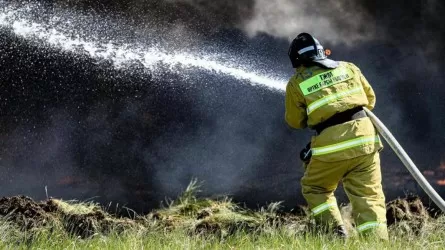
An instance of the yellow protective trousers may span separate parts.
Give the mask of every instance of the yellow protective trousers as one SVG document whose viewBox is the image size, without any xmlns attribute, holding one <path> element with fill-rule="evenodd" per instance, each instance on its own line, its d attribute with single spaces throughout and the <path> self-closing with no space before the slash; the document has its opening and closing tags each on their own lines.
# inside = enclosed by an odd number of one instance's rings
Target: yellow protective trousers
<svg viewBox="0 0 445 250">
<path fill-rule="evenodd" d="M 308 204 L 312 214 L 317 224 L 327 226 L 339 226 L 344 224 L 340 213 L 334 193 L 339 182 L 342 181 L 346 193 L 352 205 L 352 213 L 356 226 L 357 231 L 362 234 L 376 233 L 379 238 L 388 239 L 388 235 L 386 223 L 386 216 L 385 199 L 381 184 L 381 176 L 379 152 L 364 155 L 350 159 L 333 162 L 324 162 L 313 158 L 305 168 L 305 173 L 301 181 L 302 188 L 302 192 Z"/>
</svg>

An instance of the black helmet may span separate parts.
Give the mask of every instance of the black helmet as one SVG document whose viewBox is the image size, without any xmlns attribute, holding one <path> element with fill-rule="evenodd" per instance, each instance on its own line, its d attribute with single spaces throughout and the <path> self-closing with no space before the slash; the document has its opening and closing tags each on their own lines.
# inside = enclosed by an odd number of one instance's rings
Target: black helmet
<svg viewBox="0 0 445 250">
<path fill-rule="evenodd" d="M 301 64 L 306 65 L 315 64 L 324 68 L 334 69 L 338 67 L 339 63 L 335 61 L 328 59 L 326 55 L 323 47 L 316 38 L 311 35 L 307 33 L 301 33 L 293 40 L 290 46 L 288 54 L 294 68 L 298 68 Z"/>
</svg>

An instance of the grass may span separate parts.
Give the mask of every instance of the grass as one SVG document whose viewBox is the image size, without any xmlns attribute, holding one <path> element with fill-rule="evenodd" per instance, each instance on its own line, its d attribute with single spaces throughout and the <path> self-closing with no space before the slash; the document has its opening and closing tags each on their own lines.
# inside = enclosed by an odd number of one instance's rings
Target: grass
<svg viewBox="0 0 445 250">
<path fill-rule="evenodd" d="M 133 219 L 117 218 L 103 211 L 97 204 L 91 203 L 67 202 L 59 200 L 51 200 L 37 205 L 27 200 L 13 209 L 6 215 L 0 216 L 0 249 L 7 249 L 445 249 L 445 216 L 435 219 L 429 218 L 414 224 L 412 220 L 401 220 L 389 228 L 390 241 L 381 241 L 373 237 L 363 238 L 354 235 L 346 241 L 330 235 L 321 235 L 306 233 L 310 222 L 309 217 L 278 213 L 280 203 L 273 203 L 266 208 L 255 211 L 242 208 L 226 197 L 219 200 L 199 199 L 195 196 L 199 186 L 194 180 L 181 196 L 164 207 L 146 216 L 137 216 Z M 38 205 L 47 212 L 27 218 L 30 203 L 37 210 Z M 40 223 L 24 223 L 24 220 L 34 220 Z M 4 207 L 0 204 L 0 211 L 5 211 Z M 25 203 L 28 210 L 22 208 Z"/>
<path fill-rule="evenodd" d="M 371 238 L 365 239 L 354 238 L 344 241 L 330 236 L 298 235 L 283 229 L 278 229 L 273 232 L 246 232 L 240 231 L 227 237 L 223 238 L 212 235 L 191 235 L 183 230 L 163 231 L 128 230 L 121 234 L 112 234 L 105 236 L 98 236 L 88 239 L 82 239 L 61 234 L 51 234 L 47 232 L 40 233 L 32 242 L 4 242 L 0 243 L 0 248 L 21 249 L 26 249 L 30 248 L 35 249 L 445 249 L 443 227 L 441 231 L 432 231 L 419 235 L 406 235 L 401 231 L 391 230 L 391 236 L 389 242 L 382 242 Z"/>
</svg>

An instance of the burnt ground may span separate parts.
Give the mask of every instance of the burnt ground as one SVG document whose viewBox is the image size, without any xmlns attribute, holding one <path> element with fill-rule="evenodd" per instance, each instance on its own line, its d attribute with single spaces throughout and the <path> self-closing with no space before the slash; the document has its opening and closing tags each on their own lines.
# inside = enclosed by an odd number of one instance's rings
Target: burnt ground
<svg viewBox="0 0 445 250">
<path fill-rule="evenodd" d="M 60 227 L 69 234 L 79 236 L 84 238 L 89 237 L 97 233 L 107 233 L 112 228 L 119 231 L 134 224 L 134 221 L 127 219 L 119 219 L 111 216 L 98 207 L 92 207 L 91 211 L 85 212 L 68 211 L 63 207 L 67 204 L 58 200 L 50 199 L 43 202 L 36 202 L 30 198 L 25 196 L 16 196 L 14 197 L 5 197 L 0 200 L 0 217 L 4 221 L 10 222 L 22 231 L 34 231 L 40 228 L 48 228 L 55 230 Z"/>
<path fill-rule="evenodd" d="M 131 228 L 153 228 L 154 223 L 164 230 L 180 228 L 184 225 L 194 224 L 193 228 L 188 228 L 192 234 L 210 233 L 215 234 L 230 234 L 240 229 L 251 231 L 260 229 L 267 225 L 283 225 L 300 230 L 304 230 L 310 224 L 304 207 L 300 207 L 292 213 L 281 213 L 269 208 L 261 212 L 255 212 L 248 210 L 242 209 L 230 201 L 198 200 L 194 199 L 175 203 L 169 207 L 155 211 L 145 216 L 133 216 L 133 218 L 123 218 L 106 212 L 103 208 L 91 203 L 82 204 L 62 201 L 54 199 L 38 202 L 26 196 L 15 196 L 0 198 L 0 220 L 4 223 L 10 223 L 23 232 L 34 232 L 44 228 L 50 231 L 62 231 L 67 234 L 83 238 L 87 238 L 100 234 L 105 235 L 111 232 L 119 233 Z M 408 198 L 394 200 L 387 204 L 387 213 L 388 227 L 402 225 L 412 232 L 419 233 L 423 225 L 439 214 L 426 207 L 418 197 L 406 197 Z M 224 219 L 230 214 L 231 220 Z"/>
</svg>

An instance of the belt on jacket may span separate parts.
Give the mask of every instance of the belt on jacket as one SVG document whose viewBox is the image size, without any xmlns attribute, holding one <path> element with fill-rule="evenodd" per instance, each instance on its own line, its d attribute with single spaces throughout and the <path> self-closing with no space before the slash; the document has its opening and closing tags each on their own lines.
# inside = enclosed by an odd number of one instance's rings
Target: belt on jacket
<svg viewBox="0 0 445 250">
<path fill-rule="evenodd" d="M 329 127 L 337 125 L 354 120 L 366 117 L 368 116 L 361 106 L 351 109 L 338 113 L 337 113 L 325 121 L 318 124 L 313 127 L 313 128 L 319 135 L 325 129 Z"/>
</svg>

